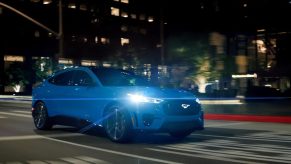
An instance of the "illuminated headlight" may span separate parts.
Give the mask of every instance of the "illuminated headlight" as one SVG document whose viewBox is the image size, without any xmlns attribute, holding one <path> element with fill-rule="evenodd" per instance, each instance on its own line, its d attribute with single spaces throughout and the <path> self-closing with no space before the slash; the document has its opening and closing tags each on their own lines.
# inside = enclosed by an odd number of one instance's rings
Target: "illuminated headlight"
<svg viewBox="0 0 291 164">
<path fill-rule="evenodd" d="M 197 98 L 194 100 L 199 104 L 201 104 L 200 100 Z"/>
<path fill-rule="evenodd" d="M 129 97 L 132 102 L 139 103 L 153 103 L 157 104 L 162 102 L 164 100 L 156 98 L 146 97 L 142 95 L 136 94 L 128 94 Z"/>
</svg>

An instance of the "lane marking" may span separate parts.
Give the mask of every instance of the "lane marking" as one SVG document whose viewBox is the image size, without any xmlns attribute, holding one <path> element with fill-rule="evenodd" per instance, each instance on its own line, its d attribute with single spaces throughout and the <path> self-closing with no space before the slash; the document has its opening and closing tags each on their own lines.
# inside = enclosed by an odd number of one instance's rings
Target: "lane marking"
<svg viewBox="0 0 291 164">
<path fill-rule="evenodd" d="M 236 163 L 253 164 L 260 164 L 257 162 L 253 162 L 240 160 L 232 159 L 216 156 L 216 153 L 211 153 L 210 155 L 198 154 L 189 153 L 179 152 L 175 151 L 167 150 L 152 148 L 146 148 L 146 149 L 154 151 L 166 153 L 179 155 L 193 157 L 201 158 L 206 159 L 216 160 L 230 162 Z"/>
<path fill-rule="evenodd" d="M 232 158 L 240 158 L 254 160 L 264 161 L 271 162 L 275 162 L 290 163 L 291 159 L 290 157 L 286 158 L 278 157 L 274 156 L 260 155 L 255 154 L 248 151 L 229 150 L 218 150 L 220 151 L 209 149 L 197 148 L 190 145 L 183 144 L 183 145 L 164 146 L 158 146 L 158 147 L 172 150 L 176 150 L 181 151 L 193 153 L 193 152 L 198 153 L 210 155 L 220 156 Z"/>
<path fill-rule="evenodd" d="M 35 160 L 31 161 L 25 161 L 29 164 L 46 164 L 48 163 L 38 160 Z"/>
<path fill-rule="evenodd" d="M 29 111 L 17 110 L 12 110 L 12 112 L 26 114 L 31 114 L 33 112 Z"/>
<path fill-rule="evenodd" d="M 70 157 L 66 158 L 60 158 L 60 159 L 69 163 L 76 164 L 91 164 L 87 162 L 79 159 L 73 158 L 68 158 Z"/>
<path fill-rule="evenodd" d="M 33 118 L 31 117 L 33 116 L 24 114 L 14 113 L 4 112 L 0 112 L 0 114 L 14 116 L 20 117 Z"/>
<path fill-rule="evenodd" d="M 99 159 L 98 159 L 86 156 L 78 156 L 74 158 L 80 159 L 84 161 L 90 162 L 91 163 L 104 164 L 108 164 L 110 163 Z"/>
<path fill-rule="evenodd" d="M 50 164 L 69 164 L 66 162 L 57 161 L 47 160 L 49 161 L 44 161 Z"/>
<path fill-rule="evenodd" d="M 205 146 L 210 147 L 221 148 L 235 150 L 251 151 L 258 152 L 263 152 L 272 153 L 276 153 L 281 152 L 279 153 L 290 154 L 291 156 L 291 151 L 282 150 L 278 149 L 280 150 L 275 149 L 277 148 L 257 147 L 256 143 L 254 146 L 253 144 L 251 148 L 250 149 L 250 145 L 246 144 L 228 144 L 226 147 L 225 144 L 221 145 L 219 143 L 216 145 L 208 143 L 205 144 L 199 143 L 192 146 Z"/>
<path fill-rule="evenodd" d="M 261 152 L 276 153 L 281 152 L 279 153 L 290 154 L 291 156 L 291 148 L 284 146 L 271 145 L 261 144 L 252 144 L 252 145 L 251 149 L 249 144 L 242 144 L 236 141 L 228 142 L 223 142 L 223 140 L 211 140 L 213 141 L 209 141 L 201 143 L 190 143 L 187 145 L 191 145 L 197 147 L 206 147 L 204 146 L 211 147 L 216 147 L 223 148 L 240 150 L 255 151 Z M 225 141 L 227 141 L 226 139 Z"/>
<path fill-rule="evenodd" d="M 1 135 L 0 140 L 1 141 L 6 141 L 21 140 L 39 139 L 43 139 L 43 137 L 68 137 L 83 136 L 83 134 L 77 133 L 65 133 L 63 134 L 57 134 L 41 135 L 32 135 L 16 136 L 6 136 L 2 137 Z"/>
<path fill-rule="evenodd" d="M 224 138 L 234 139 L 247 140 L 253 140 L 264 141 L 279 142 L 287 143 L 291 143 L 291 140 L 286 140 L 288 141 L 284 140 L 270 139 L 259 138 L 243 137 L 238 137 L 222 136 L 216 135 L 200 134 L 191 134 L 191 136 L 204 136 L 209 137 Z"/>
<path fill-rule="evenodd" d="M 21 164 L 25 163 L 34 164 L 66 164 L 70 163 L 77 164 L 88 164 L 92 163 L 99 164 L 109 164 L 109 162 L 87 156 L 76 156 L 74 157 L 62 157 L 55 160 L 29 160 L 24 162 L 16 161 L 5 162 L 3 163 L 10 164 Z"/>
<path fill-rule="evenodd" d="M 245 122 L 241 123 L 243 122 L 239 122 L 237 123 L 224 123 L 209 125 L 205 125 L 205 127 L 215 127 L 228 126 L 239 125 L 250 124 L 250 122 Z"/>
<path fill-rule="evenodd" d="M 45 162 L 49 163 L 50 164 L 69 164 L 66 162 L 57 161 L 51 160 L 46 160 Z"/>
<path fill-rule="evenodd" d="M 51 138 L 44 136 L 42 136 L 43 138 L 48 140 L 57 142 L 62 143 L 79 147 L 93 150 L 100 151 L 113 154 L 125 156 L 133 158 L 137 158 L 150 161 L 162 163 L 173 164 L 182 164 L 177 162 L 166 160 L 165 160 L 154 158 L 138 155 L 126 153 L 121 152 L 108 149 L 101 148 L 92 146 L 85 145 L 62 140 Z"/>
</svg>

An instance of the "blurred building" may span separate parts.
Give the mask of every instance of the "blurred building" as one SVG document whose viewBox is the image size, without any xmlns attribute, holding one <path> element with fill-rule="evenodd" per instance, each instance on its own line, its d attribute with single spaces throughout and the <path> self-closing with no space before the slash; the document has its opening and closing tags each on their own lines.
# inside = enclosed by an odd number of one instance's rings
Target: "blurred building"
<svg viewBox="0 0 291 164">
<path fill-rule="evenodd" d="M 0 12 L 1 28 L 0 35 L 1 43 L 0 47 L 1 63 L 1 79 L 0 83 L 1 87 L 1 91 L 12 92 L 10 87 L 3 88 L 7 83 L 8 79 L 4 79 L 6 70 L 10 67 L 12 63 L 20 63 L 12 66 L 19 66 L 31 72 L 32 66 L 39 60 L 44 61 L 43 59 L 54 60 L 57 56 L 59 65 L 62 67 L 72 65 L 97 66 L 121 66 L 128 67 L 139 63 L 148 64 L 146 63 L 157 64 L 160 62 L 160 37 L 159 33 L 160 27 L 160 16 L 159 3 L 150 0 L 62 0 L 63 29 L 64 39 L 63 45 L 64 50 L 62 55 L 59 50 L 59 38 L 55 34 L 44 29 L 31 22 L 25 18 L 6 8 L 0 6 Z M 2 1 L 2 2 L 24 13 L 58 33 L 59 31 L 59 0 L 17 0 L 13 1 L 7 0 Z M 38 68 L 44 70 L 44 65 L 52 64 L 47 62 L 45 63 L 38 63 Z M 35 82 L 35 78 L 32 78 L 31 84 Z M 29 76 L 34 77 L 31 73 Z"/>
<path fill-rule="evenodd" d="M 219 81 L 219 90 L 225 90 L 232 88 L 237 89 L 240 95 L 244 95 L 249 88 L 259 87 L 270 88 L 282 93 L 290 89 L 291 69 L 290 60 L 291 42 L 291 25 L 287 24 L 286 20 L 290 18 L 291 12 L 291 0 L 285 0 L 278 1 L 272 0 L 239 0 L 235 1 L 219 0 L 199 0 L 194 2 L 180 1 L 181 3 L 174 1 L 165 3 L 167 7 L 166 10 L 167 21 L 166 30 L 171 31 L 172 34 L 178 36 L 191 32 L 210 33 L 210 38 L 209 42 L 210 48 L 210 57 L 213 61 L 209 64 L 222 74 L 221 79 L 214 79 Z M 221 36 L 225 39 L 223 45 L 220 44 Z M 204 80 L 206 85 L 208 82 Z"/>
<path fill-rule="evenodd" d="M 290 89 L 291 69 L 290 61 L 291 45 L 291 25 L 286 22 L 291 14 L 291 0 L 235 0 L 231 1 L 223 0 L 172 1 L 162 0 L 62 0 L 64 41 L 64 52 L 59 51 L 59 37 L 38 26 L 17 14 L 3 7 L 0 7 L 0 17 L 1 25 L 0 38 L 1 42 L 0 47 L 0 92 L 10 92 L 7 82 L 16 83 L 10 79 L 18 74 L 33 77 L 29 82 L 23 81 L 23 83 L 31 85 L 40 80 L 52 71 L 51 64 L 57 57 L 59 66 L 64 67 L 72 65 L 97 66 L 103 66 L 107 67 L 116 66 L 132 69 L 150 78 L 157 76 L 168 77 L 163 80 L 168 83 L 172 78 L 177 83 L 183 83 L 183 77 L 188 81 L 194 81 L 185 76 L 189 68 L 195 68 L 197 72 L 206 72 L 210 74 L 215 72 L 216 77 L 219 73 L 220 78 L 213 78 L 211 82 L 201 75 L 199 81 L 205 85 L 214 85 L 217 90 L 237 89 L 239 94 L 245 94 L 248 89 L 253 86 L 273 88 L 283 92 Z M 59 32 L 59 0 L 1 0 L 5 3 L 23 12 L 57 32 Z M 207 53 L 209 61 L 203 61 L 201 67 L 191 65 L 179 67 L 173 65 L 173 63 L 189 63 L 195 53 L 202 58 L 204 52 Z M 183 45 L 176 48 L 174 55 L 180 54 L 184 57 L 183 61 L 174 60 L 170 62 L 172 43 Z M 21 73 L 24 69 L 37 75 Z M 9 69 L 11 67 L 19 67 L 17 71 Z M 208 42 L 200 41 L 206 38 Z M 24 78 L 20 76 L 17 80 Z"/>
</svg>

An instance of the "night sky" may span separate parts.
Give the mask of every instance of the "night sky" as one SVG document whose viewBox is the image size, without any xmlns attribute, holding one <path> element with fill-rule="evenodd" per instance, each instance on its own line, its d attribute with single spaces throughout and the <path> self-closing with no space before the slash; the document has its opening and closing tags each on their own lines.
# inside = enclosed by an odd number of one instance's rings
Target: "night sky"
<svg viewBox="0 0 291 164">
<path fill-rule="evenodd" d="M 205 0 L 191 1 L 187 0 L 171 1 L 163 0 L 165 19 L 168 23 L 168 27 L 176 31 L 190 30 L 207 31 L 211 30 L 230 31 L 248 31 L 263 28 L 276 31 L 290 31 L 291 28 L 290 23 L 286 23 L 286 19 L 291 15 L 291 2 L 288 0 L 227 0 Z"/>
</svg>

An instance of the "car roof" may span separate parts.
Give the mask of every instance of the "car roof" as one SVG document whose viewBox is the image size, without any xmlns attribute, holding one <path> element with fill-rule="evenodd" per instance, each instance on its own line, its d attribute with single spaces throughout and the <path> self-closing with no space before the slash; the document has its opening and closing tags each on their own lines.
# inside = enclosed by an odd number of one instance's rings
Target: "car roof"
<svg viewBox="0 0 291 164">
<path fill-rule="evenodd" d="M 124 70 L 120 68 L 105 67 L 91 66 L 73 66 L 75 67 L 70 67 L 60 70 L 59 70 L 52 74 L 53 76 L 59 74 L 63 72 L 65 72 L 73 70 L 84 70 L 88 69 L 94 72 L 95 71 L 101 72 L 116 73 L 123 73 L 135 75 L 134 74 L 132 71 Z"/>
</svg>

